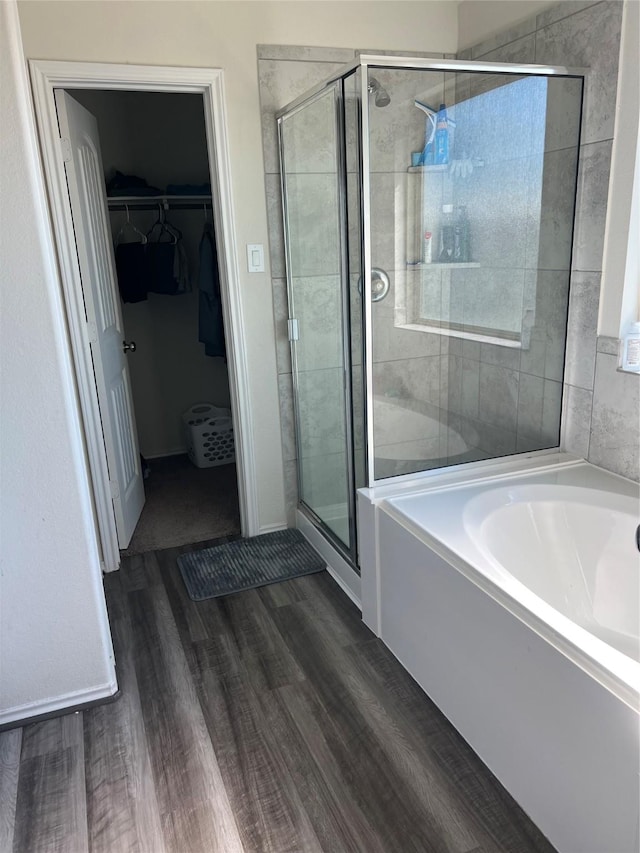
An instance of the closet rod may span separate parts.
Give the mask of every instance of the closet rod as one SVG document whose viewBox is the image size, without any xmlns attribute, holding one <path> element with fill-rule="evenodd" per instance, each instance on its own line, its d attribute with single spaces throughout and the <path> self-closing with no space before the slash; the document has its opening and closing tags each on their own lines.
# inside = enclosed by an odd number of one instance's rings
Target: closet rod
<svg viewBox="0 0 640 853">
<path fill-rule="evenodd" d="M 166 210 L 173 209 L 199 209 L 212 207 L 212 197 L 208 195 L 179 195 L 159 196 L 121 196 L 107 197 L 108 209 L 114 211 L 123 211 L 127 208 L 134 208 L 140 210 L 157 210 L 160 205 Z"/>
</svg>

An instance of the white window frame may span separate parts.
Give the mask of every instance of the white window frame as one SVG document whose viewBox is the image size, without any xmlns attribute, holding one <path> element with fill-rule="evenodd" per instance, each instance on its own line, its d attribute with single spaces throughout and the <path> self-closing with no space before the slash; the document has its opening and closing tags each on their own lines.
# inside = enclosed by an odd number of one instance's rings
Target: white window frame
<svg viewBox="0 0 640 853">
<path fill-rule="evenodd" d="M 598 325 L 598 336 L 622 339 L 630 325 L 640 319 L 640 254 L 639 249 L 640 215 L 640 77 L 638 70 L 640 35 L 640 4 L 632 0 L 626 0 L 624 5 L 614 134 L 608 200 Z"/>
</svg>

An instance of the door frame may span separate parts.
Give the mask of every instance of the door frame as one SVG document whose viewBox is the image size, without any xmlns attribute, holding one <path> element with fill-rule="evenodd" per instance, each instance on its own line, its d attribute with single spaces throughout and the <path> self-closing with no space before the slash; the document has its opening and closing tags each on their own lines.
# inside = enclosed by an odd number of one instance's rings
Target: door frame
<svg viewBox="0 0 640 853">
<path fill-rule="evenodd" d="M 118 568 L 120 560 L 101 419 L 90 351 L 90 332 L 85 316 L 81 278 L 65 171 L 65 154 L 60 139 L 54 89 L 93 89 L 202 94 L 219 267 L 224 326 L 226 334 L 230 392 L 234 429 L 240 514 L 242 535 L 246 537 L 259 534 L 259 521 L 252 413 L 249 391 L 249 372 L 243 343 L 245 337 L 232 192 L 223 69 L 39 60 L 30 60 L 29 64 L 34 98 L 34 104 L 60 273 L 69 336 L 77 385 L 77 398 L 84 429 L 86 462 L 93 493 L 95 518 L 103 571 L 112 571 Z"/>
</svg>

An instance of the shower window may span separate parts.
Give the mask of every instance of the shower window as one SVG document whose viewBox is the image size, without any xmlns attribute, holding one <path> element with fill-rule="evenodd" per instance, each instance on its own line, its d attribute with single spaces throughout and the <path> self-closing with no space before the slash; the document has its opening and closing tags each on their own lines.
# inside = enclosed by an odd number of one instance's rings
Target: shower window
<svg viewBox="0 0 640 853">
<path fill-rule="evenodd" d="M 563 118 L 570 142 L 574 137 L 579 100 L 571 91 L 572 86 L 579 93 L 580 80 L 572 79 L 458 74 L 448 89 L 456 100 L 448 106 L 450 161 L 447 165 L 424 165 L 407 167 L 407 274 L 403 293 L 398 301 L 397 325 L 512 348 L 528 347 L 535 317 L 536 270 L 567 266 L 566 246 L 571 240 L 573 195 L 567 193 L 562 211 L 552 196 L 557 188 L 552 183 L 558 176 L 549 156 L 562 142 L 556 122 L 561 103 L 578 106 Z M 454 232 L 462 218 L 462 249 L 460 258 L 443 258 L 442 233 L 437 229 L 444 217 L 450 217 Z M 577 150 L 573 145 L 560 170 L 574 176 Z M 425 232 L 431 234 L 431 257 L 425 262 Z M 551 219 L 543 223 L 544 205 L 553 207 Z M 443 213 L 446 202 L 453 210 Z"/>
</svg>

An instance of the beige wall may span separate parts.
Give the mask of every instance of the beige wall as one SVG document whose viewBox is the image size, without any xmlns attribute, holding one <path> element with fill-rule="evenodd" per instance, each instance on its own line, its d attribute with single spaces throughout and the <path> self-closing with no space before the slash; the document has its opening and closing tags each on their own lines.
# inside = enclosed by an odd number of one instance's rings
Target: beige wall
<svg viewBox="0 0 640 853">
<path fill-rule="evenodd" d="M 457 4 L 449 0 L 438 2 L 314 2 L 118 2 L 24 2 L 19 4 L 25 54 L 29 58 L 187 66 L 219 67 L 224 69 L 227 103 L 235 218 L 253 412 L 261 526 L 285 521 L 276 368 L 269 263 L 264 274 L 246 274 L 245 243 L 268 243 L 260 128 L 256 44 L 267 43 L 346 47 L 360 46 L 389 49 L 452 52 L 457 48 Z"/>
<path fill-rule="evenodd" d="M 37 166 L 37 152 L 28 86 L 14 5 L 0 2 L 0 126 L 3 138 L 0 165 L 0 383 L 1 420 L 0 445 L 0 724 L 107 695 L 116 687 L 101 576 L 77 414 L 75 410 L 71 367 L 41 173 Z"/>
</svg>

